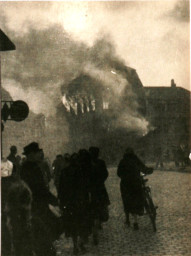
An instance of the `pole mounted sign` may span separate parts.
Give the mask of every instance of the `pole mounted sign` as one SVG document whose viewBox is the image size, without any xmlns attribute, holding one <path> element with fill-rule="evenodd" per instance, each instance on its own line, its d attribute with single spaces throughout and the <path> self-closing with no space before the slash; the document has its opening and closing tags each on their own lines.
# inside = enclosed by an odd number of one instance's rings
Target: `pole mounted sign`
<svg viewBox="0 0 191 256">
<path fill-rule="evenodd" d="M 27 118 L 27 117 L 29 113 L 29 108 L 27 104 L 23 101 L 22 100 L 19 100 L 15 101 L 1 101 L 2 108 L 1 109 L 1 116 L 3 121 L 5 122 L 8 120 L 12 120 L 18 122 L 22 121 Z"/>
<path fill-rule="evenodd" d="M 2 133 L 4 129 L 4 126 L 3 121 L 5 122 L 8 120 L 12 120 L 18 122 L 22 121 L 27 118 L 27 117 L 29 113 L 29 108 L 27 104 L 23 101 L 22 100 L 12 101 L 5 101 L 1 100 L 1 158 L 3 157 L 2 148 L 3 150 L 2 143 Z M 15 44 L 11 41 L 5 33 L 0 29 L 0 52 L 2 51 L 6 51 L 15 50 L 16 48 Z M 1 57 L 0 59 L 0 89 L 1 87 Z"/>
</svg>

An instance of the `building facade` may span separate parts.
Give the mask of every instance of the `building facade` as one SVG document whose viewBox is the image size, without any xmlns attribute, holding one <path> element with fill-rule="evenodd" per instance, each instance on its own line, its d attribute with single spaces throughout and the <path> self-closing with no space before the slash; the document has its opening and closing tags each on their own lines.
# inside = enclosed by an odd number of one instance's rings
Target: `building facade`
<svg viewBox="0 0 191 256">
<path fill-rule="evenodd" d="M 177 87 L 172 78 L 170 87 L 144 87 L 146 103 L 146 117 L 153 129 L 149 133 L 146 137 L 147 137 L 148 152 L 155 152 L 156 147 L 160 146 L 163 152 L 169 152 L 171 158 L 173 158 L 173 152 L 177 147 L 181 146 L 189 149 L 191 145 L 190 136 L 191 121 L 190 110 L 190 91 L 180 87 Z"/>
<path fill-rule="evenodd" d="M 69 125 L 69 140 L 67 146 L 70 152 L 75 152 L 82 148 L 88 149 L 91 146 L 98 146 L 101 150 L 102 156 L 106 159 L 108 163 L 117 163 L 122 156 L 126 147 L 129 146 L 135 146 L 137 140 L 140 136 L 136 130 L 124 125 L 120 119 L 122 114 L 127 114 L 127 123 L 128 121 L 128 117 L 135 114 L 138 116 L 143 117 L 146 113 L 146 105 L 143 86 L 135 70 L 127 67 L 123 71 L 123 77 L 127 81 L 126 85 L 123 89 L 123 95 L 118 99 L 113 94 L 112 96 L 111 88 L 106 88 L 99 84 L 101 81 L 96 80 L 89 75 L 83 74 L 72 81 L 68 87 L 69 89 L 63 92 L 63 105 L 60 105 L 58 111 L 58 115 L 62 115 L 66 118 Z M 136 110 L 133 106 L 136 105 Z"/>
</svg>

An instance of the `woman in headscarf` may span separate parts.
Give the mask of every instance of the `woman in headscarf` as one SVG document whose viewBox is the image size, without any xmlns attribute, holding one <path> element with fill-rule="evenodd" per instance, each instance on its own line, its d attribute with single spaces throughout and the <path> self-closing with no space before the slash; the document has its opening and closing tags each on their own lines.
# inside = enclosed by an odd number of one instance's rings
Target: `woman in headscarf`
<svg viewBox="0 0 191 256">
<path fill-rule="evenodd" d="M 135 154 L 132 148 L 127 148 L 123 157 L 118 166 L 117 173 L 117 175 L 121 178 L 120 187 L 123 204 L 126 217 L 126 223 L 129 227 L 130 225 L 129 215 L 130 213 L 133 215 L 134 221 L 134 229 L 136 230 L 140 228 L 138 226 L 137 215 L 143 215 L 144 211 L 144 202 L 140 172 L 147 173 L 152 173 L 154 169 L 146 167 L 141 161 Z"/>
</svg>

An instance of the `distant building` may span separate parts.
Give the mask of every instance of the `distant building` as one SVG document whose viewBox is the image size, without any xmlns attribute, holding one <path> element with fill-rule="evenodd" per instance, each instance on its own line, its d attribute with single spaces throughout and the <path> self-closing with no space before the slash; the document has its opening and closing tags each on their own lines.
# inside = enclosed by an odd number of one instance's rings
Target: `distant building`
<svg viewBox="0 0 191 256">
<path fill-rule="evenodd" d="M 147 119 L 153 127 L 153 131 L 150 132 L 147 137 L 148 151 L 154 152 L 154 148 L 158 145 L 162 146 L 163 151 L 167 151 L 172 152 L 175 147 L 182 145 L 186 147 L 191 147 L 190 134 L 191 123 L 190 106 L 190 91 L 180 87 L 177 87 L 172 78 L 171 83 L 171 87 L 144 87 L 146 103 L 146 117 Z"/>
</svg>

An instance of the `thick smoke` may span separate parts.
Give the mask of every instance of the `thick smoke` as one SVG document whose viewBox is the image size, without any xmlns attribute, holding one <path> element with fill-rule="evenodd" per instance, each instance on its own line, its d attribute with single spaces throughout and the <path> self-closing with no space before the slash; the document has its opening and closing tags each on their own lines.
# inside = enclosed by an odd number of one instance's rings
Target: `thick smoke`
<svg viewBox="0 0 191 256">
<path fill-rule="evenodd" d="M 189 22 L 190 20 L 190 1 L 177 1 L 175 6 L 174 6 L 173 10 L 171 10 L 168 14 L 169 16 L 178 21 L 183 22 Z"/>
<path fill-rule="evenodd" d="M 75 113 L 77 110 L 77 104 L 81 104 L 81 110 L 83 113 L 83 104 L 87 105 L 91 100 L 92 104 L 92 108 L 94 108 L 94 102 L 99 101 L 100 97 L 103 102 L 103 108 L 112 108 L 113 111 L 116 117 L 115 121 L 112 121 L 112 126 L 116 128 L 125 128 L 130 131 L 135 131 L 141 135 L 145 135 L 148 131 L 148 122 L 139 114 L 138 110 L 139 106 L 137 97 L 128 78 L 128 70 L 132 70 L 126 67 L 122 60 L 121 61 L 115 53 L 114 46 L 104 38 L 103 38 L 96 41 L 93 47 L 89 48 L 86 55 L 86 61 L 84 61 L 78 77 L 70 82 L 62 85 L 62 92 L 64 96 L 63 103 L 69 111 L 71 106 Z"/>
<path fill-rule="evenodd" d="M 27 33 L 19 36 L 8 30 L 8 35 L 10 35 L 16 46 L 16 51 L 7 54 L 2 56 L 2 85 L 11 95 L 14 100 L 21 99 L 25 100 L 28 104 L 31 110 L 37 114 L 42 113 L 46 116 L 46 121 L 47 137 L 54 141 L 59 141 L 60 145 L 57 148 L 62 148 L 63 144 L 67 142 L 68 134 L 68 125 L 62 113 L 60 115 L 56 114 L 59 110 L 58 106 L 64 99 L 69 108 L 71 105 L 73 109 L 77 108 L 77 101 L 82 104 L 85 102 L 88 109 L 89 100 L 93 101 L 101 95 L 106 100 L 105 104 L 111 103 L 118 115 L 112 126 L 118 126 L 123 127 L 129 130 L 134 130 L 143 135 L 147 132 L 147 121 L 137 113 L 138 105 L 136 95 L 133 91 L 131 83 L 127 79 L 126 68 L 122 60 L 119 59 L 115 52 L 115 48 L 113 44 L 104 38 L 98 39 L 92 47 L 74 40 L 65 32 L 61 26 L 57 25 L 39 31 L 31 28 Z M 83 75 L 84 74 L 92 78 L 93 84 L 85 83 L 83 88 L 74 87 L 72 92 L 72 86 L 70 86 L 74 80 Z M 81 93 L 85 91 L 86 96 L 82 98 Z M 124 92 L 127 96 L 124 99 Z M 66 98 L 62 97 L 67 94 Z M 63 137 L 63 141 L 59 140 Z"/>
<path fill-rule="evenodd" d="M 80 58 L 83 62 L 83 56 L 85 53 L 85 49 L 83 45 L 78 44 L 70 39 L 60 26 L 54 26 L 48 29 L 39 31 L 31 29 L 30 31 L 22 36 L 11 37 L 17 47 L 16 51 L 10 53 L 3 58 L 2 69 L 2 83 L 8 91 L 10 91 L 12 97 L 15 97 L 13 88 L 17 88 L 18 93 L 21 92 L 26 94 L 26 98 L 33 111 L 37 113 L 42 112 L 47 116 L 55 114 L 56 106 L 61 99 L 60 86 L 61 81 L 70 81 L 70 80 L 80 68 Z M 36 97 L 35 104 L 33 103 L 35 95 Z M 32 98 L 27 96 L 31 94 Z M 8 90 L 10 86 L 12 90 Z M 41 97 L 43 93 L 44 97 Z"/>
</svg>

